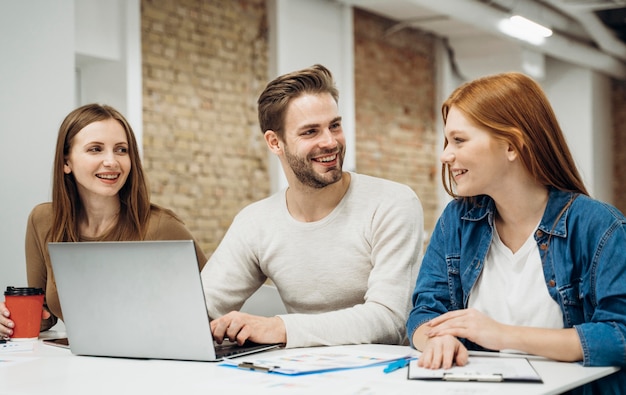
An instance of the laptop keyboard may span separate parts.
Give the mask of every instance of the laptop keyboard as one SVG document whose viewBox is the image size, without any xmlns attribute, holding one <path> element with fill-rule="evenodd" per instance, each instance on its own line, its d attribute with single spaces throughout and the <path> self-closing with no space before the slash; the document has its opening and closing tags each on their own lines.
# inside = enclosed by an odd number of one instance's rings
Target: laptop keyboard
<svg viewBox="0 0 626 395">
<path fill-rule="evenodd" d="M 243 353 L 248 353 L 255 350 L 267 348 L 269 344 L 260 344 L 249 341 L 247 341 L 241 346 L 234 342 L 228 340 L 224 340 L 221 345 L 215 342 L 215 348 L 216 356 L 224 358 Z"/>
</svg>

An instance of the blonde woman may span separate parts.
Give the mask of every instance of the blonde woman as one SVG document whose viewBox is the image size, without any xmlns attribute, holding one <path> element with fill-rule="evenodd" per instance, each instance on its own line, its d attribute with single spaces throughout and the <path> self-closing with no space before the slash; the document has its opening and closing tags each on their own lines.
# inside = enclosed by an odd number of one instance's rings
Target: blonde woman
<svg viewBox="0 0 626 395">
<path fill-rule="evenodd" d="M 151 203 L 146 179 L 144 175 L 134 134 L 126 119 L 115 109 L 107 105 L 89 104 L 76 109 L 66 116 L 59 129 L 54 162 L 52 202 L 39 204 L 32 211 L 28 219 L 26 235 L 26 261 L 28 286 L 45 289 L 45 304 L 41 330 L 47 330 L 63 317 L 47 247 L 48 242 L 112 241 L 130 240 L 189 240 L 194 238 L 178 217 L 171 211 Z M 14 324 L 10 319 L 10 313 L 4 304 L 0 302 L 0 336 L 11 337 Z M 208 259 L 196 242 L 196 251 L 200 270 Z"/>
</svg>

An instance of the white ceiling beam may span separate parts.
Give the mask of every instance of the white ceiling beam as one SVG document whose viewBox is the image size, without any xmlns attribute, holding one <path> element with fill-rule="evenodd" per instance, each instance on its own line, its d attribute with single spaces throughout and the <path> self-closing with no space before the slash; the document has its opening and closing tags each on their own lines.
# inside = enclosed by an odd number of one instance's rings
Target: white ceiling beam
<svg viewBox="0 0 626 395">
<path fill-rule="evenodd" d="M 612 55 L 617 57 L 623 61 L 626 61 L 626 45 L 616 37 L 614 33 L 603 24 L 599 17 L 595 14 L 593 9 L 585 9 L 571 5 L 562 0 L 548 0 L 550 4 L 557 8 L 579 22 L 587 31 L 587 32 L 604 51 Z"/>
<path fill-rule="evenodd" d="M 429 10 L 434 13 L 449 17 L 450 19 L 465 23 L 475 29 L 510 41 L 522 46 L 569 63 L 594 70 L 618 79 L 626 80 L 626 63 L 609 53 L 580 41 L 556 32 L 541 45 L 533 46 L 525 42 L 506 35 L 498 29 L 499 22 L 511 15 L 476 0 L 335 0 L 340 2 L 358 7 L 374 12 L 378 10 L 389 10 L 391 5 L 397 10 L 405 10 L 405 14 L 411 14 L 411 6 L 418 10 Z M 452 34 L 442 29 L 430 30 L 420 23 L 415 23 L 415 27 L 429 31 L 436 35 L 449 38 L 453 38 Z M 411 17 L 396 17 L 397 21 L 402 22 Z"/>
</svg>

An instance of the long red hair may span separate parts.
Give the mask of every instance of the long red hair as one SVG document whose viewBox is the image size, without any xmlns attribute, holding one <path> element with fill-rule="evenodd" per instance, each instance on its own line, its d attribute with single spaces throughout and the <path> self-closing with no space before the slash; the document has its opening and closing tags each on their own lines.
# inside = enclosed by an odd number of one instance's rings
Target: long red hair
<svg viewBox="0 0 626 395">
<path fill-rule="evenodd" d="M 578 171 L 554 112 L 545 94 L 537 82 L 522 73 L 510 72 L 480 78 L 459 86 L 441 106 L 444 125 L 451 107 L 455 107 L 477 126 L 489 131 L 493 137 L 512 145 L 517 151 L 525 168 L 537 181 L 543 185 L 565 191 L 575 192 L 589 195 Z M 447 164 L 442 164 L 442 179 L 444 188 L 449 195 L 457 197 L 454 191 L 454 182 Z M 446 139 L 444 147 L 449 143 Z"/>
</svg>

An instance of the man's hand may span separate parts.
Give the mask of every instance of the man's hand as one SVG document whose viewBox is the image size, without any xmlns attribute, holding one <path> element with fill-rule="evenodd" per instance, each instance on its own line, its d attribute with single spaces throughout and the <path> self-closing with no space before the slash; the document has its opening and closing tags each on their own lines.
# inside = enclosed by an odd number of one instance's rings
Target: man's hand
<svg viewBox="0 0 626 395">
<path fill-rule="evenodd" d="M 217 319 L 211 321 L 211 329 L 215 340 L 220 344 L 226 338 L 241 345 L 247 340 L 261 344 L 286 343 L 286 330 L 283 321 L 278 317 L 267 317 L 257 316 L 235 311 L 233 311 Z"/>
</svg>

